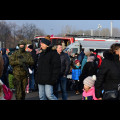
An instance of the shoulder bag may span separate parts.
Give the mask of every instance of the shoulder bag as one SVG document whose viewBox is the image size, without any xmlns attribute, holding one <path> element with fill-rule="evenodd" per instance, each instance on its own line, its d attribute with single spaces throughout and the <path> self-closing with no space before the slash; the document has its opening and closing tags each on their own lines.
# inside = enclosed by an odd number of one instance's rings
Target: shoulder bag
<svg viewBox="0 0 120 120">
<path fill-rule="evenodd" d="M 118 90 L 114 90 L 106 91 L 103 93 L 103 100 L 120 100 L 120 84 L 118 84 Z M 115 62 L 115 65 L 119 72 L 120 71 L 120 67 L 119 69 L 118 64 L 117 66 Z"/>
</svg>

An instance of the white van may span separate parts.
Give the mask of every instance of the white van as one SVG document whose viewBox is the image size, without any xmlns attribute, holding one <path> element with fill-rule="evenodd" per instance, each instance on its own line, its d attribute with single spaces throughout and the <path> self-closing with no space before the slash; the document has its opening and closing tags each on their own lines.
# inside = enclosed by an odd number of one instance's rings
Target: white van
<svg viewBox="0 0 120 120">
<path fill-rule="evenodd" d="M 110 49 L 110 46 L 114 43 L 120 43 L 120 40 L 108 39 L 94 38 L 75 38 L 75 42 L 66 47 L 67 48 L 63 51 L 66 52 L 66 50 L 69 54 L 70 55 L 74 55 L 72 54 L 78 53 L 79 55 L 80 51 L 80 45 L 82 45 L 82 48 L 89 48 L 91 50 L 97 50 L 99 54 L 100 53 L 101 54 L 106 50 Z"/>
<path fill-rule="evenodd" d="M 80 44 L 81 46 L 80 41 L 75 41 L 75 42 L 66 47 L 67 48 L 62 51 L 65 52 L 67 51 L 70 55 L 76 54 L 74 53 L 78 53 L 79 55 L 80 51 Z"/>
</svg>

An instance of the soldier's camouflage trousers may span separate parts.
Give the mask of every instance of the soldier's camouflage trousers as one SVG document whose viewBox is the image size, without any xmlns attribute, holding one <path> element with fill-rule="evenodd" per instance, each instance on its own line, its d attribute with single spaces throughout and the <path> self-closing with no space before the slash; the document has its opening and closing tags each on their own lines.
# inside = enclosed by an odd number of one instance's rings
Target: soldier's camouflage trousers
<svg viewBox="0 0 120 120">
<path fill-rule="evenodd" d="M 26 87 L 28 83 L 28 78 L 26 76 L 22 76 L 14 75 L 14 78 L 13 83 L 15 87 L 16 91 L 15 96 L 16 96 L 16 100 L 25 100 L 25 93 Z"/>
</svg>

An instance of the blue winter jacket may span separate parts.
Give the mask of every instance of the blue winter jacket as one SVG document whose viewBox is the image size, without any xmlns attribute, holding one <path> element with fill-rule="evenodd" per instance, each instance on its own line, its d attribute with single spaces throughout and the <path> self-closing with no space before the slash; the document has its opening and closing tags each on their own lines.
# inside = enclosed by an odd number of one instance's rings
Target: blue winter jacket
<svg viewBox="0 0 120 120">
<path fill-rule="evenodd" d="M 72 69 L 72 80 L 79 80 L 79 76 L 81 75 L 81 69 L 79 68 L 80 69 L 74 68 L 76 69 Z"/>
</svg>

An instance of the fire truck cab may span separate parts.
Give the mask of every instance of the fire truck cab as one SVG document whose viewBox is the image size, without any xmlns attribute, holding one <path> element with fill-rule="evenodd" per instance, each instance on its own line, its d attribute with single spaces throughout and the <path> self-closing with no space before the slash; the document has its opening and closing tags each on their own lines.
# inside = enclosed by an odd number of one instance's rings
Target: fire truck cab
<svg viewBox="0 0 120 120">
<path fill-rule="evenodd" d="M 69 44 L 74 43 L 74 38 L 72 37 L 52 37 L 54 36 L 50 37 L 50 39 L 53 47 L 54 46 L 58 44 L 58 43 L 62 43 L 64 40 L 65 46 L 71 45 Z M 40 44 L 41 40 L 45 38 L 45 36 L 35 36 L 34 40 L 32 40 L 32 41 L 34 48 L 40 48 Z"/>
</svg>

